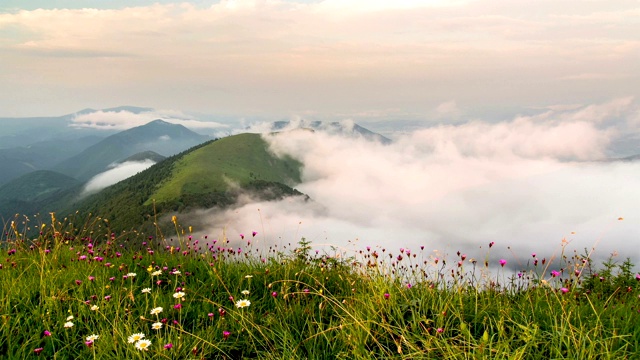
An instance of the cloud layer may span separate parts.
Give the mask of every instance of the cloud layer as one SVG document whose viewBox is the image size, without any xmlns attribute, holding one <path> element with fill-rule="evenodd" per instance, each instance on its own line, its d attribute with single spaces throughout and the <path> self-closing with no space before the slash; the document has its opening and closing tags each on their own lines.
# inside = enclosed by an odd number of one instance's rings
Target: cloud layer
<svg viewBox="0 0 640 360">
<path fill-rule="evenodd" d="M 204 222 L 218 226 L 206 230 L 209 235 L 227 234 L 233 240 L 233 234 L 257 230 L 268 243 L 296 243 L 302 236 L 318 244 L 330 244 L 342 248 L 372 246 L 386 247 L 397 253 L 399 247 L 417 249 L 422 246 L 452 254 L 459 250 L 474 256 L 492 240 L 497 244 L 493 251 L 513 262 L 526 261 L 532 251 L 548 257 L 560 251 L 563 237 L 570 241 L 569 251 L 596 248 L 596 256 L 603 257 L 614 251 L 638 259 L 640 252 L 634 243 L 640 234 L 640 219 L 637 214 L 640 192 L 637 181 L 640 176 L 640 162 L 604 162 L 608 149 L 620 135 L 603 124 L 616 117 L 619 121 L 635 121 L 637 108 L 627 101 L 623 111 L 616 107 L 617 101 L 534 117 L 523 117 L 497 124 L 475 122 L 419 130 L 398 139 L 390 146 L 318 132 L 295 131 L 266 136 L 274 153 L 294 156 L 304 163 L 303 182 L 298 189 L 312 198 L 312 203 L 296 198 L 273 203 L 250 203 L 224 213 L 217 212 L 204 213 Z"/>
<path fill-rule="evenodd" d="M 102 108 L 132 103 L 159 108 L 167 107 L 245 116 L 302 114 L 332 115 L 397 114 L 422 118 L 436 108 L 434 116 L 457 113 L 458 109 L 508 108 L 592 101 L 616 96 L 639 95 L 637 59 L 639 55 L 640 5 L 637 1 L 569 1 L 556 2 L 491 0 L 445 1 L 333 1 L 232 0 L 216 2 L 177 2 L 113 9 L 42 9 L 0 13 L 0 90 L 4 94 L 0 106 L 6 113 L 68 113 L 87 106 Z"/>
<path fill-rule="evenodd" d="M 86 184 L 83 190 L 82 196 L 97 192 L 105 188 L 130 177 L 150 167 L 156 163 L 151 160 L 146 160 L 144 161 L 129 161 L 118 164 L 108 170 L 97 175 L 90 179 Z"/>
</svg>

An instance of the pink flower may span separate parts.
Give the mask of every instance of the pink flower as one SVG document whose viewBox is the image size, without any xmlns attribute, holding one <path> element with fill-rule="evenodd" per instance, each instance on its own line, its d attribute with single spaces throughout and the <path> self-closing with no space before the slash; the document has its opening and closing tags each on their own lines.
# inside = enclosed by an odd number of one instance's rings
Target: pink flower
<svg viewBox="0 0 640 360">
<path fill-rule="evenodd" d="M 34 353 L 37 355 L 38 355 L 45 349 L 41 347 L 39 348 L 34 349 Z"/>
<path fill-rule="evenodd" d="M 558 271 L 554 270 L 551 271 L 551 276 L 554 277 L 556 277 L 560 275 L 560 273 Z"/>
<path fill-rule="evenodd" d="M 252 235 L 254 238 L 257 234 L 257 232 L 255 231 L 254 232 L 253 230 Z"/>
<path fill-rule="evenodd" d="M 46 330 L 43 332 L 44 337 L 45 336 L 48 337 L 52 335 L 50 331 Z"/>
<path fill-rule="evenodd" d="M 164 345 L 164 349 L 168 349 L 167 350 L 172 348 L 173 347 L 172 343 L 168 343 Z"/>
<path fill-rule="evenodd" d="M 385 299 L 389 299 L 390 295 L 389 293 L 386 293 L 383 295 Z"/>
<path fill-rule="evenodd" d="M 227 339 L 230 335 L 230 332 L 228 331 L 223 331 L 223 339 Z"/>
<path fill-rule="evenodd" d="M 443 333 L 444 331 L 444 329 L 442 328 L 437 328 L 437 333 Z"/>
<path fill-rule="evenodd" d="M 174 304 L 174 309 L 180 310 L 182 307 L 183 306 L 179 303 L 175 305 Z"/>
<path fill-rule="evenodd" d="M 563 288 L 560 289 L 560 291 L 564 294 L 565 294 L 570 290 L 568 289 L 563 287 Z"/>
<path fill-rule="evenodd" d="M 273 291 L 275 292 L 272 292 L 271 296 L 272 294 L 272 297 L 276 298 L 278 294 L 276 293 L 278 292 Z"/>
<path fill-rule="evenodd" d="M 507 261 L 504 259 L 500 259 L 499 262 L 502 268 L 503 267 L 507 264 Z"/>
</svg>

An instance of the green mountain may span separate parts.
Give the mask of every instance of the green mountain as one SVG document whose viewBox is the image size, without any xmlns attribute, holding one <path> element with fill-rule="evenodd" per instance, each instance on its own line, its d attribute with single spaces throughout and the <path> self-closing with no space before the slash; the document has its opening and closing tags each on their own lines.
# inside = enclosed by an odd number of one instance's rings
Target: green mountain
<svg viewBox="0 0 640 360">
<path fill-rule="evenodd" d="M 110 220 L 110 225 L 119 228 L 140 229 L 140 223 L 147 230 L 153 229 L 153 217 L 174 214 L 198 208 L 227 207 L 234 204 L 240 195 L 248 193 L 259 200 L 273 200 L 292 195 L 303 195 L 291 187 L 300 182 L 300 163 L 290 158 L 281 159 L 269 152 L 267 144 L 259 134 L 241 134 L 221 139 L 209 141 L 177 155 L 172 156 L 140 173 L 73 204 L 69 204 L 64 213 L 90 214 Z"/>
<path fill-rule="evenodd" d="M 16 213 L 27 214 L 44 213 L 47 209 L 52 210 L 56 203 L 65 203 L 70 193 L 76 193 L 80 188 L 80 181 L 65 175 L 51 171 L 45 170 L 38 170 L 22 176 L 7 183 L 0 187 L 0 218 L 7 219 L 14 216 Z"/>
<path fill-rule="evenodd" d="M 54 170 L 64 173 L 83 181 L 89 180 L 93 176 L 108 169 L 109 165 L 119 162 L 137 153 L 145 151 L 152 151 L 164 156 L 173 155 L 210 139 L 206 136 L 198 134 L 181 125 L 173 124 L 160 120 L 156 120 L 144 125 L 129 129 L 110 136 L 83 151 L 79 154 L 64 161 L 55 166 Z"/>
<path fill-rule="evenodd" d="M 153 151 L 142 151 L 144 152 L 137 153 L 132 155 L 127 158 L 120 161 L 120 163 L 129 162 L 142 161 L 147 160 L 151 160 L 157 163 L 167 158 Z"/>
</svg>

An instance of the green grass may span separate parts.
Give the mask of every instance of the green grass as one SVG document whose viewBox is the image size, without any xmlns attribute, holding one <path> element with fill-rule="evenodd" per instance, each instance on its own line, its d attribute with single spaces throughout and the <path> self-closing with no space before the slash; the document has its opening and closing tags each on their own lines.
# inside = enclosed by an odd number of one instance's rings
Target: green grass
<svg viewBox="0 0 640 360">
<path fill-rule="evenodd" d="M 186 194 L 204 194 L 214 191 L 227 191 L 234 183 L 241 186 L 255 180 L 261 180 L 292 185 L 300 183 L 300 164 L 292 159 L 278 159 L 272 154 L 268 152 L 266 143 L 259 134 L 241 134 L 221 139 L 187 154 L 177 161 L 174 166 L 171 177 L 160 185 L 156 191 L 147 199 L 146 204 L 150 204 L 154 200 L 159 203 L 176 199 Z"/>
<path fill-rule="evenodd" d="M 18 359 L 39 356 L 49 359 L 164 359 L 560 359 L 633 359 L 640 353 L 639 288 L 630 263 L 609 261 L 595 270 L 587 257 L 579 256 L 530 265 L 516 273 L 500 267 L 488 248 L 485 263 L 472 263 L 462 255 L 443 256 L 436 260 L 430 248 L 421 250 L 365 248 L 348 253 L 330 248 L 316 252 L 313 245 L 303 240 L 296 244 L 260 246 L 270 240 L 260 234 L 214 239 L 210 237 L 193 238 L 176 221 L 174 237 L 157 238 L 138 233 L 116 232 L 101 220 L 75 225 L 73 219 L 44 221 L 36 219 L 6 225 L 2 234 L 3 252 L 0 274 L 0 358 Z M 137 350 L 127 337 L 142 332 L 151 343 L 147 351 Z M 42 228 L 41 235 L 26 239 L 27 227 Z M 239 308 L 234 305 L 243 298 L 251 302 L 250 306 Z M 88 347 L 85 339 L 92 334 L 100 336 Z M 153 315 L 150 310 L 162 306 L 163 312 Z M 155 322 L 163 324 L 160 330 L 151 329 Z M 559 271 L 557 278 L 550 275 L 551 269 Z M 180 291 L 184 292 L 184 299 L 173 296 Z"/>
</svg>

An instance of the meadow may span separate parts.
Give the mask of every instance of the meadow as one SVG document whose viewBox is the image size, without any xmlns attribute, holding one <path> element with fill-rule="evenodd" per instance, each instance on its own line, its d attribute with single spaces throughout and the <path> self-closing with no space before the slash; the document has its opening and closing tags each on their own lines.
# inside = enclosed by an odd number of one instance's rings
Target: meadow
<svg viewBox="0 0 640 360">
<path fill-rule="evenodd" d="M 534 254 L 515 254 L 521 262 L 515 267 L 513 258 L 498 258 L 491 252 L 508 244 L 485 244 L 483 258 L 470 259 L 462 249 L 451 254 L 436 252 L 426 246 L 414 249 L 354 245 L 348 249 L 316 246 L 304 239 L 277 245 L 252 228 L 243 234 L 199 235 L 176 218 L 152 234 L 112 229 L 108 220 L 75 216 L 63 218 L 18 217 L 3 224 L 0 272 L 0 358 L 11 359 L 42 357 L 49 359 L 511 359 L 634 359 L 640 355 L 640 278 L 630 261 L 613 257 L 601 264 L 592 264 L 591 254 L 565 253 L 561 244 L 556 257 L 545 258 Z"/>
</svg>

